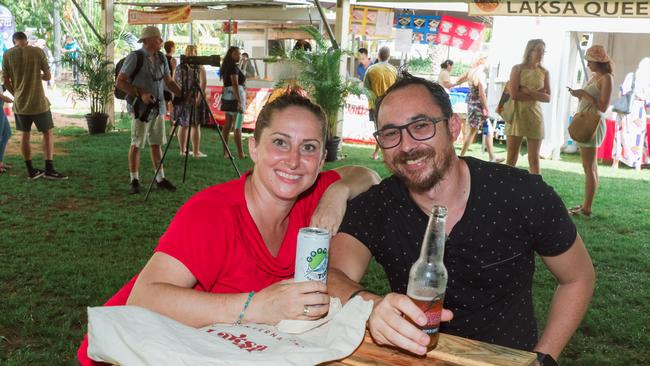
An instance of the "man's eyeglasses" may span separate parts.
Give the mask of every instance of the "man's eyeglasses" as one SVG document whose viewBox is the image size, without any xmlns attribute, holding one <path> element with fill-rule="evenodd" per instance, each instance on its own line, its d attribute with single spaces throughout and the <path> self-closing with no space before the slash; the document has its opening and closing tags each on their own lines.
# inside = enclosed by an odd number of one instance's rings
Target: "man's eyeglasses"
<svg viewBox="0 0 650 366">
<path fill-rule="evenodd" d="M 445 117 L 438 118 L 422 117 L 402 126 L 393 126 L 385 127 L 373 133 L 374 136 L 379 146 L 384 149 L 394 148 L 400 144 L 402 140 L 402 130 L 406 129 L 411 138 L 418 141 L 422 141 L 430 139 L 434 137 L 436 132 L 436 124 L 439 122 L 449 120 Z"/>
</svg>

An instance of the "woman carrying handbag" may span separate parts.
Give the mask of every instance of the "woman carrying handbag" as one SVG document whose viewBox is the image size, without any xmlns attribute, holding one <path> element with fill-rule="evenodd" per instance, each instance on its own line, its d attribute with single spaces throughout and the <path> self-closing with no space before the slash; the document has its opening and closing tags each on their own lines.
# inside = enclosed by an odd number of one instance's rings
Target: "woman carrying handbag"
<svg viewBox="0 0 650 366">
<path fill-rule="evenodd" d="M 612 65 L 604 47 L 595 44 L 586 51 L 585 58 L 588 62 L 587 66 L 592 72 L 591 78 L 583 89 L 569 89 L 570 95 L 579 98 L 578 113 L 583 112 L 599 113 L 600 120 L 594 136 L 590 141 L 582 143 L 578 142 L 585 178 L 585 190 L 583 203 L 569 209 L 569 214 L 591 216 L 593 202 L 598 186 L 597 160 L 596 156 L 598 147 L 602 144 L 605 136 L 606 126 L 603 114 L 609 107 L 613 82 Z"/>
</svg>

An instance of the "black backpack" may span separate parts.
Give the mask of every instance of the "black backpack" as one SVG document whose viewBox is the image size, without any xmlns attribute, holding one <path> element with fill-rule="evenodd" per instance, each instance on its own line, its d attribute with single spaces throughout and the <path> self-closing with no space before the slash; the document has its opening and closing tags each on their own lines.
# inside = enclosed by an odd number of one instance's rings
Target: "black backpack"
<svg viewBox="0 0 650 366">
<path fill-rule="evenodd" d="M 126 92 L 125 92 L 117 87 L 117 78 L 123 65 L 125 60 L 129 56 L 126 56 L 118 61 L 115 67 L 115 75 L 116 85 L 114 88 L 114 94 L 117 99 L 125 100 L 127 96 Z M 129 82 L 132 82 L 139 72 L 142 67 L 144 59 L 144 55 L 139 51 L 135 51 L 137 58 L 136 65 L 133 71 L 129 77 Z"/>
</svg>

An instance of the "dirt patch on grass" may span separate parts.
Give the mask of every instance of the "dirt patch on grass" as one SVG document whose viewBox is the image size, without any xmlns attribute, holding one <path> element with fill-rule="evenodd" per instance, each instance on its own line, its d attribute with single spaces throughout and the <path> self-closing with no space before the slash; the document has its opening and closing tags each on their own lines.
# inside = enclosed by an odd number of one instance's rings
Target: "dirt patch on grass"
<svg viewBox="0 0 650 366">
<path fill-rule="evenodd" d="M 59 211 L 79 211 L 87 208 L 93 206 L 93 201 L 89 200 L 74 198 L 64 198 L 57 201 L 52 205 Z"/>
</svg>

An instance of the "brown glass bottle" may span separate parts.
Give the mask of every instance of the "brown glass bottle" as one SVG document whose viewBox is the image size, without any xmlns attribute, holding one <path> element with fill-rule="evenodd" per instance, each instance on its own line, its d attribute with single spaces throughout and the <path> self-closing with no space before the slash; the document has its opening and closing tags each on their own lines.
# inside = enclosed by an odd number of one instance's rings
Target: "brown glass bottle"
<svg viewBox="0 0 650 366">
<path fill-rule="evenodd" d="M 430 341 L 426 351 L 430 351 L 436 347 L 438 342 L 441 315 L 448 276 L 443 261 L 445 242 L 445 225 L 447 214 L 447 208 L 443 206 L 433 206 L 422 244 L 420 256 L 410 269 L 409 280 L 407 290 L 407 295 L 425 314 L 427 318 L 427 325 L 417 327 L 430 336 Z"/>
</svg>

